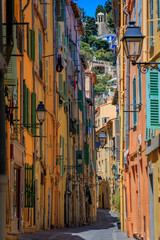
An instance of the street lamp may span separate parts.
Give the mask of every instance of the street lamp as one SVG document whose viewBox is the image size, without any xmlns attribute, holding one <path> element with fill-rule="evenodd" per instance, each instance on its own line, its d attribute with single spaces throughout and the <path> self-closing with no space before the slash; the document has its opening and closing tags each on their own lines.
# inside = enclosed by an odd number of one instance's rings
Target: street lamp
<svg viewBox="0 0 160 240">
<path fill-rule="evenodd" d="M 102 131 L 99 136 L 98 139 L 99 137 L 99 142 L 101 146 L 104 146 L 106 142 L 106 135 L 104 131 Z"/>
<path fill-rule="evenodd" d="M 40 124 L 40 160 L 42 160 L 42 125 L 45 120 L 46 110 L 44 105 L 42 101 L 41 100 L 36 110 L 37 116 L 37 118 Z"/>
<path fill-rule="evenodd" d="M 81 165 L 82 163 L 82 156 L 79 154 L 77 159 L 78 165 Z"/>
<path fill-rule="evenodd" d="M 37 116 L 38 122 L 39 120 L 39 122 L 41 126 L 44 121 L 45 119 L 46 110 L 44 105 L 42 101 L 41 100 L 36 110 Z"/>
<path fill-rule="evenodd" d="M 114 163 L 112 166 L 112 171 L 113 175 L 115 175 L 117 170 L 117 167 Z"/>
<path fill-rule="evenodd" d="M 155 69 L 159 71 L 160 71 L 160 69 L 158 66 L 160 63 L 154 62 L 136 62 L 138 59 L 140 57 L 142 48 L 143 40 L 145 37 L 141 32 L 140 27 L 136 26 L 134 21 L 130 21 L 128 26 L 127 27 L 126 32 L 121 41 L 123 41 L 125 53 L 126 53 L 127 58 L 131 61 L 133 66 L 138 65 L 140 66 L 140 69 L 142 73 L 146 73 L 146 70 L 149 69 Z"/>
</svg>

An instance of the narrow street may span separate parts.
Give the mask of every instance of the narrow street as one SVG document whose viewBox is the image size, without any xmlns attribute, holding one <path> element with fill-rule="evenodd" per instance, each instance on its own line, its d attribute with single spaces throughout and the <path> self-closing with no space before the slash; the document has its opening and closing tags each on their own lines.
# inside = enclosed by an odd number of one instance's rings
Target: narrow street
<svg viewBox="0 0 160 240">
<path fill-rule="evenodd" d="M 19 240 L 65 240 L 95 240 L 126 240 L 130 238 L 127 238 L 126 233 L 124 233 L 119 230 L 118 231 L 117 224 L 118 220 L 116 216 L 112 213 L 111 213 L 107 210 L 102 209 L 98 209 L 97 214 L 97 221 L 95 224 L 88 226 L 77 227 L 69 228 L 64 228 L 46 231 L 40 231 L 34 234 L 24 234 L 19 237 Z"/>
</svg>

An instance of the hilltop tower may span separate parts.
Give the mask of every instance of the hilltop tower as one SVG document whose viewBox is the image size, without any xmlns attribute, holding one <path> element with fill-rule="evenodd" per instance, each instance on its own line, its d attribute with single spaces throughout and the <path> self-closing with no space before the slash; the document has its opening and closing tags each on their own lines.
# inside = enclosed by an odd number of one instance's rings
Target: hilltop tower
<svg viewBox="0 0 160 240">
<path fill-rule="evenodd" d="M 109 31 L 106 27 L 105 19 L 104 15 L 105 14 L 101 12 L 97 14 L 97 20 L 96 24 L 98 25 L 98 36 L 102 36 L 108 34 L 109 32 Z"/>
</svg>

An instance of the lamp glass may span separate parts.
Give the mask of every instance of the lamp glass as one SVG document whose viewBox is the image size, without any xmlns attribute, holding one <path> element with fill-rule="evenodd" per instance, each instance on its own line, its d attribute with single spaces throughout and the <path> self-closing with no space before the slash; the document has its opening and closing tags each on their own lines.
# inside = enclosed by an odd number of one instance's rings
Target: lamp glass
<svg viewBox="0 0 160 240">
<path fill-rule="evenodd" d="M 141 55 L 142 43 L 142 39 L 140 38 L 125 38 L 124 41 L 124 46 L 127 58 L 130 58 L 128 59 L 136 61 L 139 57 Z"/>
<path fill-rule="evenodd" d="M 82 159 L 80 158 L 77 159 L 79 165 L 83 164 L 82 163 Z"/>
<path fill-rule="evenodd" d="M 43 102 L 40 102 L 36 110 L 37 116 L 37 118 L 41 125 L 43 122 L 44 122 L 46 113 L 46 110 L 44 106 Z"/>
</svg>

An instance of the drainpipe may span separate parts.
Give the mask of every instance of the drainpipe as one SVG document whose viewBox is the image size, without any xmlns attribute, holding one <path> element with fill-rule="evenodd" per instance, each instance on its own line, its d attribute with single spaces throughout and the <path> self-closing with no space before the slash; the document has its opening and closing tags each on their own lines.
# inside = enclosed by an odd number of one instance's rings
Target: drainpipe
<svg viewBox="0 0 160 240">
<path fill-rule="evenodd" d="M 120 45 L 121 49 L 121 72 L 120 89 L 120 104 L 121 108 L 120 111 L 121 119 L 121 123 L 120 130 L 121 128 L 120 135 L 120 171 L 121 169 L 120 176 L 120 214 L 121 226 L 121 230 L 124 231 L 124 190 L 123 186 L 124 180 L 124 173 L 123 169 L 124 165 L 123 148 L 123 120 L 124 122 L 123 116 L 124 98 L 124 91 L 123 87 L 124 81 L 124 50 L 122 41 L 121 41 Z M 123 16 L 124 18 L 123 11 L 123 0 L 121 0 L 121 29 L 120 33 L 121 39 L 123 38 L 124 32 L 124 28 L 123 23 L 124 21 Z"/>
<path fill-rule="evenodd" d="M 127 58 L 127 64 L 126 69 L 127 67 L 126 77 L 127 75 L 126 82 L 126 114 L 125 112 L 126 116 L 126 151 L 129 150 L 129 120 L 130 114 L 129 116 L 130 104 L 129 106 L 130 100 L 130 65 L 129 58 Z M 127 27 L 129 23 L 130 14 L 126 11 L 126 7 L 128 6 L 128 3 L 124 6 L 123 11 L 127 16 Z M 126 214 L 127 212 L 127 206 L 126 208 Z M 128 216 L 127 213 L 126 215 Z"/>
</svg>

